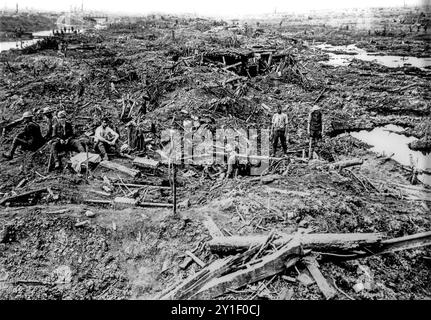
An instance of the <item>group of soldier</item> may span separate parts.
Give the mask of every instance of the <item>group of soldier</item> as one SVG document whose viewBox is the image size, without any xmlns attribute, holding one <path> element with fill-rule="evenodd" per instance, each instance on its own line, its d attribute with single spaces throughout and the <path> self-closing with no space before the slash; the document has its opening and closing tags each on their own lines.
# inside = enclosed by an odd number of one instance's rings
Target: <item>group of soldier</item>
<svg viewBox="0 0 431 320">
<path fill-rule="evenodd" d="M 47 121 L 48 128 L 46 134 L 42 135 L 40 126 L 35 120 L 31 111 L 24 112 L 22 119 L 25 124 L 23 131 L 16 135 L 11 146 L 10 152 L 2 154 L 5 158 L 12 159 L 18 146 L 23 150 L 36 151 L 46 143 L 50 143 L 50 147 L 51 155 L 55 162 L 55 169 L 59 169 L 61 165 L 60 153 L 66 151 L 84 152 L 88 151 L 88 141 L 84 142 L 77 138 L 71 122 L 67 120 L 67 115 L 65 111 L 61 109 L 55 116 L 53 110 L 46 106 L 42 112 Z M 288 118 L 287 114 L 283 112 L 281 105 L 277 105 L 277 112 L 273 115 L 271 125 L 270 138 L 272 141 L 272 151 L 271 156 L 275 158 L 277 151 L 279 141 L 282 147 L 284 156 L 287 156 L 287 149 L 289 126 Z M 109 118 L 103 118 L 99 127 L 97 127 L 92 139 L 94 150 L 99 153 L 104 160 L 109 160 L 108 153 L 114 149 L 120 135 L 108 126 Z M 317 144 L 322 140 L 323 132 L 322 112 L 319 106 L 316 105 L 311 108 L 308 119 L 307 131 L 309 140 L 309 147 L 308 154 L 310 160 L 313 159 L 314 151 Z M 226 177 L 231 177 L 239 163 L 239 155 L 236 149 L 231 148 L 227 150 L 228 156 L 228 165 Z"/>
<path fill-rule="evenodd" d="M 14 137 L 10 151 L 2 155 L 7 159 L 12 159 L 18 147 L 25 151 L 38 151 L 45 143 L 50 143 L 50 151 L 55 163 L 55 169 L 59 169 L 61 165 L 60 153 L 69 151 L 82 152 L 88 151 L 88 142 L 84 142 L 78 138 L 71 123 L 67 118 L 67 114 L 63 109 L 54 116 L 54 112 L 51 108 L 47 107 L 41 111 L 47 121 L 47 132 L 43 136 L 40 126 L 34 119 L 34 114 L 30 111 L 25 111 L 21 120 L 24 122 L 24 129 Z M 96 130 L 92 140 L 95 151 L 100 153 L 104 161 L 108 159 L 108 153 L 115 145 L 120 135 L 108 126 L 108 118 L 103 118 L 100 125 Z"/>
<path fill-rule="evenodd" d="M 282 147 L 284 157 L 287 157 L 287 144 L 289 140 L 288 131 L 289 133 L 289 123 L 287 114 L 283 112 L 282 104 L 277 106 L 277 111 L 272 118 L 270 134 L 270 140 L 272 144 L 271 158 L 276 158 L 279 141 Z M 307 126 L 307 133 L 309 142 L 308 153 L 309 160 L 313 159 L 317 145 L 323 140 L 323 128 L 322 113 L 321 109 L 318 105 L 314 105 L 311 109 L 308 117 Z M 238 148 L 234 148 L 230 145 L 227 145 L 226 151 L 228 155 L 227 168 L 227 172 L 224 178 L 230 178 L 234 176 L 240 169 Z M 249 163 L 246 167 L 250 168 L 252 165 Z"/>
</svg>

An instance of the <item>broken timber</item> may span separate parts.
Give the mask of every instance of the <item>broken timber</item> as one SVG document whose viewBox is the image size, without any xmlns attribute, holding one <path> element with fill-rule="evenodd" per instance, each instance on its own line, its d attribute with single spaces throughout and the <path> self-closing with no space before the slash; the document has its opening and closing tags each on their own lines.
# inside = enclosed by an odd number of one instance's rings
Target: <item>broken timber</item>
<svg viewBox="0 0 431 320">
<path fill-rule="evenodd" d="M 363 164 L 363 160 L 361 159 L 351 159 L 349 160 L 340 161 L 330 164 L 329 168 L 330 167 L 332 169 L 340 169 L 346 168 L 352 166 L 361 165 Z"/>
<path fill-rule="evenodd" d="M 361 245 L 375 244 L 381 242 L 383 238 L 383 234 L 379 233 L 359 233 L 337 234 L 305 234 L 298 237 L 298 240 L 304 248 L 322 249 L 326 248 L 349 249 L 357 247 Z M 265 235 L 258 235 L 256 236 L 241 236 L 219 237 L 215 237 L 211 240 L 208 243 L 210 250 L 214 252 L 224 252 L 241 251 L 245 250 L 251 246 L 262 245 L 267 238 Z M 273 241 L 274 246 L 282 245 L 290 241 L 295 236 L 291 235 L 285 235 L 280 238 Z"/>
<path fill-rule="evenodd" d="M 240 265 L 252 256 L 258 251 L 259 247 L 256 246 L 242 253 L 232 256 L 220 259 L 215 261 L 198 272 L 190 276 L 172 289 L 172 288 L 162 293 L 159 298 L 163 300 L 183 299 L 187 299 L 196 293 L 212 279 L 220 277 L 220 276 L 229 272 L 236 266 Z"/>
<path fill-rule="evenodd" d="M 138 157 L 133 160 L 133 165 L 140 167 L 147 168 L 157 168 L 159 164 L 159 161 L 152 160 L 152 159 Z"/>
<path fill-rule="evenodd" d="M 337 292 L 334 288 L 330 285 L 322 274 L 319 268 L 319 265 L 315 258 L 310 256 L 302 259 L 302 260 L 305 264 L 308 270 L 316 282 L 317 285 L 327 300 L 331 299 L 336 296 Z"/>
<path fill-rule="evenodd" d="M 122 172 L 133 177 L 137 177 L 138 176 L 140 172 L 137 170 L 129 168 L 120 164 L 109 161 L 103 161 L 99 163 L 101 164 L 100 165 L 105 168 Z"/>
<path fill-rule="evenodd" d="M 366 250 L 369 251 L 363 254 L 359 254 L 352 258 L 358 258 L 364 256 L 368 256 L 380 254 L 389 253 L 395 252 L 403 250 L 414 249 L 431 245 L 431 231 L 426 231 L 428 232 L 424 232 L 406 236 L 385 240 L 383 240 L 377 250 L 372 251 L 370 250 Z"/>
<path fill-rule="evenodd" d="M 0 200 L 0 205 L 4 205 L 7 203 L 13 202 L 22 198 L 24 198 L 32 195 L 39 194 L 43 192 L 48 192 L 48 190 L 45 186 L 45 188 L 38 189 L 30 191 L 20 194 L 13 196 Z"/>
<path fill-rule="evenodd" d="M 89 199 L 84 200 L 84 202 L 88 203 L 99 204 L 124 204 L 133 206 L 150 207 L 165 207 L 169 208 L 173 207 L 173 204 L 169 203 L 146 202 L 138 202 L 136 199 L 124 197 L 115 197 L 114 201 L 109 200 Z"/>
<path fill-rule="evenodd" d="M 256 264 L 251 266 L 246 264 L 247 268 L 239 270 L 208 282 L 198 293 L 191 297 L 194 299 L 209 299 L 219 296 L 232 289 L 237 289 L 249 283 L 252 283 L 277 274 L 281 272 L 286 268 L 285 265 L 286 259 L 287 261 L 294 260 L 293 265 L 298 259 L 298 255 L 302 254 L 300 243 L 294 239 L 283 248 L 258 260 Z"/>
</svg>

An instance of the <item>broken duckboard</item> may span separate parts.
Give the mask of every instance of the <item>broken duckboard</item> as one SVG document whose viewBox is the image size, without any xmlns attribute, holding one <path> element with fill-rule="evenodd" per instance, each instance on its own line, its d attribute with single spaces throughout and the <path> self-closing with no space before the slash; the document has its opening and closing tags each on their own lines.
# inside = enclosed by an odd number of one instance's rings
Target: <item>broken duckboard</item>
<svg viewBox="0 0 431 320">
<path fill-rule="evenodd" d="M 239 266 L 252 257 L 259 249 L 258 245 L 244 252 L 236 255 L 220 259 L 215 261 L 198 272 L 192 275 L 174 287 L 175 288 L 164 292 L 158 298 L 164 300 L 183 299 L 188 299 L 196 293 L 212 279 L 217 278 L 227 273 L 234 271 Z"/>
<path fill-rule="evenodd" d="M 190 298 L 195 299 L 210 299 L 221 295 L 232 289 L 237 289 L 246 285 L 246 284 L 253 283 L 266 278 L 277 274 L 281 272 L 286 268 L 284 264 L 293 258 L 295 264 L 298 259 L 298 255 L 302 254 L 300 243 L 294 239 L 284 247 L 271 254 L 257 260 L 257 263 L 253 265 L 246 264 L 246 269 L 242 269 L 232 273 L 211 280 L 197 293 Z"/>
<path fill-rule="evenodd" d="M 363 245 L 377 244 L 383 240 L 383 233 L 360 233 L 338 234 L 316 234 L 306 234 L 299 236 L 298 240 L 305 248 L 322 249 L 328 248 L 332 249 L 336 248 L 345 250 L 354 248 Z M 246 250 L 251 246 L 262 245 L 268 237 L 265 235 L 256 235 L 254 236 L 241 236 L 215 237 L 207 243 L 211 251 L 219 253 L 224 252 L 241 251 Z M 290 241 L 295 236 L 291 235 L 284 235 L 273 242 L 275 246 L 282 245 Z"/>
<path fill-rule="evenodd" d="M 132 169 L 120 164 L 109 161 L 102 161 L 99 165 L 105 168 L 121 172 L 131 176 L 135 178 L 136 177 L 140 174 L 139 170 Z"/>
</svg>

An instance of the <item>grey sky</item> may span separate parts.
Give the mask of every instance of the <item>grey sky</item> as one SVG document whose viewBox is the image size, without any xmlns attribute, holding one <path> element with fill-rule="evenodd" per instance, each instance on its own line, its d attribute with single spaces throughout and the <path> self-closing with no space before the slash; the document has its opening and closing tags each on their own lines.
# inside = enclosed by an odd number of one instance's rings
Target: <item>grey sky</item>
<svg viewBox="0 0 431 320">
<path fill-rule="evenodd" d="M 159 0 L 155 1 L 143 0 L 122 0 L 118 1 L 108 0 L 83 0 L 85 10 L 142 14 L 153 12 L 174 13 L 194 13 L 206 15 L 220 15 L 251 14 L 272 13 L 275 9 L 279 12 L 300 11 L 310 9 L 343 8 L 355 7 L 359 8 L 370 7 L 381 7 L 411 5 L 420 5 L 429 4 L 431 0 L 351 0 L 347 1 L 343 0 L 267 0 L 263 1 L 251 0 L 221 0 L 213 1 L 191 0 Z M 36 0 L 0 0 L 0 8 L 14 8 L 17 2 L 21 8 L 63 11 L 68 11 L 72 7 L 81 7 L 82 0 Z"/>
</svg>

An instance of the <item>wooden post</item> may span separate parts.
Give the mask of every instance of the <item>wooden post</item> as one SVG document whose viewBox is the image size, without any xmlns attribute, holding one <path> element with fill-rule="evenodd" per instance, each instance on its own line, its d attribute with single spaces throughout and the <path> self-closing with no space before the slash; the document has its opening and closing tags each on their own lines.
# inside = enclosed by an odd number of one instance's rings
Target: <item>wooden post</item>
<svg viewBox="0 0 431 320">
<path fill-rule="evenodd" d="M 86 142 L 85 146 L 86 152 L 86 180 L 88 180 L 89 176 L 89 160 L 88 149 L 88 145 Z"/>
<path fill-rule="evenodd" d="M 176 166 L 177 165 L 173 164 L 173 214 L 176 215 L 176 206 L 177 208 L 176 201 Z"/>
</svg>

